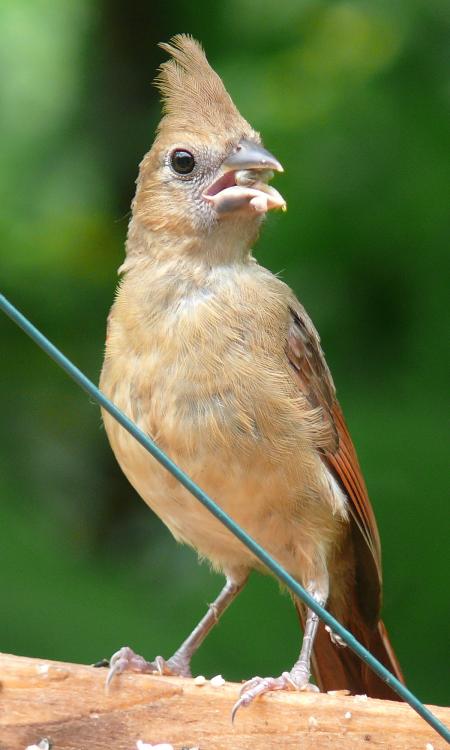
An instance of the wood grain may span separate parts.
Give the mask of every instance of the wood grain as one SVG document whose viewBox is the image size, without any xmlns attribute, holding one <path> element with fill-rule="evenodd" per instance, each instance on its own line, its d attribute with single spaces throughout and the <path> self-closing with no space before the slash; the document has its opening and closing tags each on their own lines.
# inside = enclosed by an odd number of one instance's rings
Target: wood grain
<svg viewBox="0 0 450 750">
<path fill-rule="evenodd" d="M 170 742 L 176 750 L 195 748 L 202 750 L 259 750 L 273 748 L 292 750 L 345 750 L 370 749 L 397 750 L 444 750 L 446 743 L 405 704 L 350 696 L 306 693 L 280 693 L 268 695 L 238 714 L 235 724 L 231 725 L 230 714 L 240 686 L 231 682 L 215 689 L 209 682 L 199 687 L 190 679 L 131 674 L 122 675 L 105 691 L 105 670 L 86 666 L 0 654 L 0 750 L 22 750 L 46 737 L 51 741 L 53 750 L 135 750 L 138 739 L 152 744 Z M 433 707 L 433 711 L 444 722 L 450 722 L 450 709 Z"/>
</svg>

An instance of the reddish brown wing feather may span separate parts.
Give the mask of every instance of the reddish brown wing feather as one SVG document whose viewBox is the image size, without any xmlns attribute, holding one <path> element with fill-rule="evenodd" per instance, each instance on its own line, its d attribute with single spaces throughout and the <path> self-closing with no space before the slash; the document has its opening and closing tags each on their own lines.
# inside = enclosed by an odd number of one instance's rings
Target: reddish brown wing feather
<svg viewBox="0 0 450 750">
<path fill-rule="evenodd" d="M 340 407 L 336 399 L 334 383 L 324 358 L 317 332 L 303 309 L 296 300 L 290 309 L 291 321 L 287 338 L 286 352 L 298 385 L 313 406 L 321 408 L 324 419 L 329 421 L 333 437 L 327 447 L 321 451 L 324 462 L 333 474 L 348 498 L 352 520 L 351 528 L 355 557 L 355 587 L 349 607 L 350 612 L 349 625 L 356 636 L 378 658 L 403 681 L 402 673 L 383 624 L 379 619 L 381 600 L 381 559 L 378 529 L 354 448 Z M 364 692 L 373 697 L 399 699 L 394 692 L 362 663 L 350 649 L 335 648 L 321 623 L 317 636 L 313 656 L 314 673 L 322 690 L 346 688 L 353 692 Z M 304 622 L 305 611 L 297 605 L 300 618 Z"/>
<path fill-rule="evenodd" d="M 376 522 L 354 448 L 340 407 L 336 399 L 334 384 L 322 352 L 318 335 L 304 310 L 299 305 L 297 309 L 291 308 L 292 321 L 288 333 L 286 353 L 295 373 L 295 377 L 302 391 L 313 406 L 322 408 L 324 419 L 329 420 L 335 439 L 323 453 L 323 459 L 341 486 L 348 498 L 352 515 L 371 552 L 377 573 L 381 582 L 381 566 L 380 543 Z"/>
</svg>

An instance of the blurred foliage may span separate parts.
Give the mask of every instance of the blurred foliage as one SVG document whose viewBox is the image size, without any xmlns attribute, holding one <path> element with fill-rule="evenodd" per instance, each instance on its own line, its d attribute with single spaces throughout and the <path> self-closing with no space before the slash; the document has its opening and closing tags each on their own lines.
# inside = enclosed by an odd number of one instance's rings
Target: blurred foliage
<svg viewBox="0 0 450 750">
<path fill-rule="evenodd" d="M 386 620 L 411 688 L 428 702 L 448 702 L 448 677 L 445 673 L 448 610 L 444 579 L 449 567 L 445 470 L 443 353 L 449 169 L 446 111 L 449 89 L 444 73 L 448 35 L 448 7 L 438 0 L 359 1 L 281 0 L 275 3 L 235 0 L 222 4 L 175 2 L 156 4 L 77 0 L 3 0 L 0 6 L 0 109 L 2 144 L 0 237 L 2 288 L 94 381 L 100 371 L 106 315 L 112 301 L 138 162 L 151 143 L 160 104 L 150 82 L 164 56 L 155 43 L 185 30 L 201 40 L 244 115 L 263 133 L 265 142 L 286 167 L 276 184 L 288 200 L 289 212 L 269 218 L 255 254 L 294 287 L 318 326 L 362 462 L 380 526 L 384 555 Z M 96 407 L 6 319 L 1 318 L 0 331 L 2 346 L 0 460 L 1 596 L 0 649 L 21 654 L 89 662 L 109 654 L 125 642 L 149 656 L 171 654 L 221 586 L 220 577 L 197 565 L 194 553 L 178 546 L 133 492 L 113 462 Z M 272 580 L 257 575 L 195 659 L 194 669 L 209 674 L 223 671 L 228 679 L 281 672 L 295 659 L 299 643 L 295 612 Z"/>
</svg>

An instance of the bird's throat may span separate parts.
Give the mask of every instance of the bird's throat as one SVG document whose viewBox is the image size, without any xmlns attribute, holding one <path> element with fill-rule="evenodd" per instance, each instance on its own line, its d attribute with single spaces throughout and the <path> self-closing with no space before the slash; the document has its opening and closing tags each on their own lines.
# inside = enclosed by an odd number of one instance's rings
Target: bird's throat
<svg viewBox="0 0 450 750">
<path fill-rule="evenodd" d="M 258 237 L 262 219 L 258 214 L 253 217 L 235 215 L 217 222 L 214 226 L 202 232 L 187 231 L 180 235 L 170 227 L 165 230 L 154 231 L 136 217 L 132 217 L 129 227 L 126 248 L 126 259 L 118 271 L 121 273 L 146 260 L 151 261 L 175 263 L 179 268 L 185 263 L 189 263 L 192 271 L 192 261 L 200 267 L 209 268 L 250 262 L 251 256 L 251 249 Z"/>
</svg>

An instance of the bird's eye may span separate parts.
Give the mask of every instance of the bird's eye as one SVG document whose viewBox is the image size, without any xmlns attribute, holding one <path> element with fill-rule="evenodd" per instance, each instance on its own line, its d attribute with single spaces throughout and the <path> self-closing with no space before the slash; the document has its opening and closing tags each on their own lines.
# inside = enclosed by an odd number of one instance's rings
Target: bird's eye
<svg viewBox="0 0 450 750">
<path fill-rule="evenodd" d="M 176 149 L 171 155 L 171 165 L 173 169 L 177 174 L 186 175 L 192 172 L 194 168 L 195 164 L 195 160 L 193 154 L 186 150 Z"/>
</svg>

